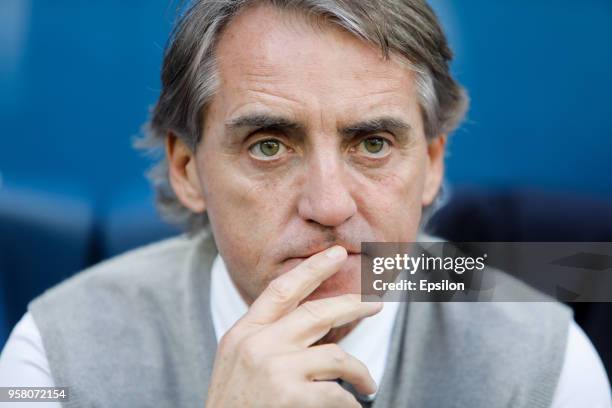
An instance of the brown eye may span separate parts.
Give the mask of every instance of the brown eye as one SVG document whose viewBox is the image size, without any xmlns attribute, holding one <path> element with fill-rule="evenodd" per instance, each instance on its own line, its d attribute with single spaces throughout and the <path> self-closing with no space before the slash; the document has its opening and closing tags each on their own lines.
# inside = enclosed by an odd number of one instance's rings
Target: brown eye
<svg viewBox="0 0 612 408">
<path fill-rule="evenodd" d="M 381 137 L 369 137 L 362 140 L 358 146 L 358 150 L 363 154 L 371 156 L 384 156 L 388 149 L 389 145 L 388 141 Z"/>
<path fill-rule="evenodd" d="M 263 160 L 268 160 L 276 158 L 280 154 L 286 151 L 286 146 L 279 141 L 274 139 L 266 139 L 258 142 L 254 144 L 249 148 L 249 152 L 256 158 Z"/>
</svg>

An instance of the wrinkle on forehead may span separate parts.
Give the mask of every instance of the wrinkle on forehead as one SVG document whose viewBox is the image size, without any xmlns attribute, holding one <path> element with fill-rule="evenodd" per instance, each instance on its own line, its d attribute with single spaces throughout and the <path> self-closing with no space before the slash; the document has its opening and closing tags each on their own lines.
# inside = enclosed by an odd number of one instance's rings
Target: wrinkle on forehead
<svg viewBox="0 0 612 408">
<path fill-rule="evenodd" d="M 322 126 L 326 112 L 351 112 L 355 115 L 373 108 L 380 110 L 417 105 L 414 90 L 414 74 L 394 58 L 385 59 L 378 47 L 363 40 L 330 22 L 312 24 L 312 18 L 296 11 L 284 11 L 271 6 L 259 5 L 246 10 L 239 14 L 226 29 L 218 43 L 217 54 L 220 84 L 220 93 L 225 93 L 225 118 L 248 105 L 267 105 L 275 109 L 297 114 L 317 113 Z"/>
<path fill-rule="evenodd" d="M 340 27 L 330 22 L 320 22 L 314 26 L 312 20 L 320 21 L 324 19 L 309 16 L 299 11 L 281 10 L 265 4 L 252 7 L 242 12 L 231 22 L 222 35 L 217 48 L 217 57 L 220 67 L 230 70 L 237 69 L 246 70 L 243 75 L 254 80 L 264 80 L 268 78 L 281 75 L 285 72 L 319 73 L 321 63 L 342 63 L 345 74 L 350 74 L 354 79 L 369 80 L 376 78 L 397 81 L 398 77 L 409 73 L 405 66 L 401 66 L 398 62 L 384 58 L 378 46 L 371 44 Z M 334 47 L 334 54 L 317 52 L 323 48 L 328 48 L 333 43 L 343 45 Z"/>
</svg>

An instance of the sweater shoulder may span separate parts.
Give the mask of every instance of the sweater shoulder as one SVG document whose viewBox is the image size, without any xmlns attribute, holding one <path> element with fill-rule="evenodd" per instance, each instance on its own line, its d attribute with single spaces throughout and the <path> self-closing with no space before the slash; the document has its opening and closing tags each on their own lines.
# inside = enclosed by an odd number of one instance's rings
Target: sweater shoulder
<svg viewBox="0 0 612 408">
<path fill-rule="evenodd" d="M 213 239 L 205 235 L 190 237 L 181 235 L 138 248 L 95 265 L 80 272 L 61 283 L 47 290 L 29 303 L 28 308 L 43 333 L 50 332 L 57 333 L 74 325 L 86 326 L 91 332 L 106 335 L 112 332 L 127 330 L 134 331 L 140 326 L 162 326 L 176 314 L 184 315 L 189 308 L 200 307 L 208 298 L 208 275 L 216 250 Z"/>
<path fill-rule="evenodd" d="M 141 402 L 127 405 L 162 406 L 190 406 L 204 395 L 208 372 L 214 357 L 215 338 L 208 305 L 209 272 L 216 250 L 211 236 L 199 235 L 194 237 L 178 236 L 133 250 L 88 268 L 47 291 L 30 302 L 28 308 L 40 332 L 55 384 L 71 387 L 72 406 L 116 406 L 116 400 L 134 401 L 137 394 Z M 168 373 L 177 370 L 186 376 L 178 383 L 176 378 Z"/>
<path fill-rule="evenodd" d="M 552 300 L 545 302 L 462 302 L 421 305 L 423 314 L 418 313 L 420 320 L 424 318 L 430 321 L 427 332 L 445 334 L 441 338 L 425 336 L 421 344 L 423 354 L 430 356 L 429 362 L 441 367 L 445 366 L 444 359 L 457 362 L 456 374 L 465 378 L 465 388 L 471 392 L 457 393 L 459 399 L 464 398 L 458 406 L 487 406 L 486 395 L 497 395 L 514 406 L 544 407 L 550 405 L 556 389 L 565 357 L 569 329 L 573 319 L 571 309 L 565 305 Z M 477 368 L 478 375 L 471 376 L 470 371 Z M 482 398 L 481 405 L 473 403 Z"/>
<path fill-rule="evenodd" d="M 113 295 L 146 288 L 156 288 L 161 281 L 177 276 L 186 261 L 193 246 L 192 240 L 183 234 L 134 249 L 101 262 L 79 272 L 62 282 L 47 290 L 41 295 L 32 301 L 30 305 L 56 298 L 65 299 L 92 291 L 99 293 L 103 291 L 111 291 Z"/>
</svg>

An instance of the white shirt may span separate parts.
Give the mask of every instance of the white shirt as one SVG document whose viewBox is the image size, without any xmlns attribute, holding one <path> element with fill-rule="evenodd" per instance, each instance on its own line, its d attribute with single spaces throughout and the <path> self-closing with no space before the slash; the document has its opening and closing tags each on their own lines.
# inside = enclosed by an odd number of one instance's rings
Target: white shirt
<svg viewBox="0 0 612 408">
<path fill-rule="evenodd" d="M 602 363 L 592 344 L 579 326 L 573 320 L 569 326 L 568 338 L 564 362 L 551 408 L 612 408 L 610 389 L 610 385 Z M 53 387 L 54 383 L 40 334 L 31 315 L 27 312 L 13 330 L 0 356 L 0 386 L 26 386 Z M 380 385 L 383 375 L 398 303 L 384 303 L 383 310 L 376 315 L 365 319 L 343 339 L 338 343 L 342 348 L 363 362 L 368 368 L 375 381 Z M 247 310 L 247 306 L 235 287 L 221 258 L 217 256 L 213 264 L 211 279 L 210 296 L 212 319 L 216 336 L 219 340 Z M 36 408 L 61 408 L 60 402 L 38 402 L 31 405 Z M 16 407 L 25 407 L 30 404 L 19 402 Z M 377 333 L 377 337 L 370 334 Z M 0 406 L 9 406 L 1 403 Z"/>
</svg>

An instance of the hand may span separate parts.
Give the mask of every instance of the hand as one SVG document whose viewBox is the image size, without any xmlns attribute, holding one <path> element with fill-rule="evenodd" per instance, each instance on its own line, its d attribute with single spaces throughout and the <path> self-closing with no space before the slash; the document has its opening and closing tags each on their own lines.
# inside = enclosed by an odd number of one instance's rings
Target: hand
<svg viewBox="0 0 612 408">
<path fill-rule="evenodd" d="M 332 380 L 340 378 L 350 383 L 362 394 L 370 394 L 376 392 L 376 385 L 365 365 L 335 344 L 310 346 L 332 329 L 380 312 L 382 303 L 362 303 L 359 295 L 351 294 L 300 303 L 325 280 L 336 273 L 347 257 L 346 250 L 340 246 L 335 246 L 312 256 L 290 271 L 273 280 L 253 303 L 248 311 L 221 339 L 215 360 L 206 404 L 206 408 L 233 407 L 361 407 L 353 395 Z"/>
</svg>

